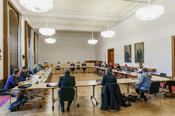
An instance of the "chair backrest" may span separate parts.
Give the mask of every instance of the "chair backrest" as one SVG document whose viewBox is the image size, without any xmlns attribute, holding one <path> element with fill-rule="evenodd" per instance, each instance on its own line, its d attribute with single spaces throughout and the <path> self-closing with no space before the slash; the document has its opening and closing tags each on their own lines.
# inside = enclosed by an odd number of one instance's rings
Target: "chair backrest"
<svg viewBox="0 0 175 116">
<path fill-rule="evenodd" d="M 80 67 L 80 65 L 77 65 L 78 70 Z"/>
<path fill-rule="evenodd" d="M 160 73 L 160 77 L 166 77 L 168 75 L 165 73 Z"/>
<path fill-rule="evenodd" d="M 72 87 L 61 87 L 59 93 L 60 101 L 73 101 L 75 93 L 75 89 Z"/>
<path fill-rule="evenodd" d="M 4 85 L 0 80 L 0 93 L 4 92 L 3 89 L 4 89 Z"/>
<path fill-rule="evenodd" d="M 152 82 L 150 86 L 150 90 L 149 88 L 150 94 L 158 93 L 159 91 L 160 86 L 160 82 Z"/>
</svg>

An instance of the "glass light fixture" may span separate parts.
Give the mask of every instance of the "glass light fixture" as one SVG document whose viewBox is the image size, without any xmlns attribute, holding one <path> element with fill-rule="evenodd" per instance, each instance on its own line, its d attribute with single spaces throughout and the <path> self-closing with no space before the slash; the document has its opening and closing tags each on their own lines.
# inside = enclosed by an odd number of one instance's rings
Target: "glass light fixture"
<svg viewBox="0 0 175 116">
<path fill-rule="evenodd" d="M 98 43 L 98 40 L 94 39 L 93 35 L 93 31 L 92 33 L 92 38 L 88 40 L 88 43 L 93 45 Z"/>
<path fill-rule="evenodd" d="M 109 22 L 107 22 L 106 29 L 107 27 L 106 31 L 102 31 L 101 34 L 102 37 L 107 38 L 112 38 L 115 34 L 115 32 L 111 30 L 109 30 Z M 107 6 L 107 11 L 106 9 L 107 13 L 106 14 L 108 18 L 108 10 L 109 8 Z"/>
<path fill-rule="evenodd" d="M 47 36 L 51 36 L 55 34 L 56 30 L 53 28 L 45 27 L 47 28 L 40 28 L 39 31 L 42 35 Z"/>
<path fill-rule="evenodd" d="M 49 44 L 54 44 L 56 41 L 56 39 L 49 37 L 51 38 L 47 38 L 46 37 L 45 42 Z"/>
<path fill-rule="evenodd" d="M 113 31 L 108 30 L 106 31 L 101 32 L 101 36 L 103 36 L 105 38 L 112 38 L 115 34 L 115 32 Z"/>
<path fill-rule="evenodd" d="M 20 4 L 28 10 L 34 12 L 41 13 L 46 12 L 53 8 L 53 0 L 19 0 Z"/>
<path fill-rule="evenodd" d="M 140 20 L 148 21 L 157 19 L 158 18 L 162 15 L 164 14 L 164 6 L 162 5 L 152 5 L 150 4 L 150 0 L 148 1 L 148 5 L 145 6 L 141 8 L 136 11 L 136 18 L 138 18 Z"/>
</svg>

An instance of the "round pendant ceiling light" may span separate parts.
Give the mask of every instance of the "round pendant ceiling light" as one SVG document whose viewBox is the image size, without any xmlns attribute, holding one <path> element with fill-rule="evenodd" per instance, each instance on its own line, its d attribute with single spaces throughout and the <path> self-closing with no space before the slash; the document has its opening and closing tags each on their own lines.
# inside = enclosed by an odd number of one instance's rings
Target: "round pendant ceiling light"
<svg viewBox="0 0 175 116">
<path fill-rule="evenodd" d="M 52 38 L 47 38 L 46 37 L 45 42 L 49 44 L 54 44 L 56 41 L 56 39 Z"/>
<path fill-rule="evenodd" d="M 111 30 L 109 30 L 109 22 L 107 22 L 106 27 L 106 31 L 102 31 L 101 34 L 102 37 L 107 38 L 112 38 L 115 34 L 115 32 Z M 109 7 L 107 7 L 106 10 L 106 16 L 108 19 L 108 13 Z"/>
<path fill-rule="evenodd" d="M 88 43 L 93 45 L 98 43 L 98 40 L 94 39 L 90 39 L 89 38 Z"/>
<path fill-rule="evenodd" d="M 115 34 L 115 32 L 114 31 L 110 31 L 109 30 L 101 32 L 101 36 L 103 36 L 105 38 L 112 38 Z"/>
<path fill-rule="evenodd" d="M 89 44 L 93 45 L 98 43 L 98 40 L 94 39 L 93 35 L 93 31 L 92 34 L 92 38 L 88 40 L 88 44 Z"/>
<path fill-rule="evenodd" d="M 30 11 L 40 13 L 46 12 L 53 8 L 53 0 L 19 0 L 20 4 L 25 8 Z"/>
<path fill-rule="evenodd" d="M 164 14 L 164 6 L 162 5 L 151 5 L 150 0 L 148 0 L 148 5 L 144 6 L 145 7 L 139 8 L 136 12 L 136 18 L 138 18 L 140 20 L 148 21 L 157 19 L 158 18 L 162 15 Z"/>
<path fill-rule="evenodd" d="M 56 30 L 53 28 L 45 27 L 47 28 L 40 28 L 39 31 L 42 35 L 47 36 L 51 36 L 55 34 Z"/>
</svg>

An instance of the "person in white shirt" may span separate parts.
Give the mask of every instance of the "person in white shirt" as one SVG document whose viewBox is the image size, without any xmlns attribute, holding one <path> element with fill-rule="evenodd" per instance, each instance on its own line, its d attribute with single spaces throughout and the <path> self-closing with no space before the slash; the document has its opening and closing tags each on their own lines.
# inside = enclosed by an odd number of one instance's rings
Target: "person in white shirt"
<svg viewBox="0 0 175 116">
<path fill-rule="evenodd" d="M 137 73 L 142 73 L 143 71 L 143 67 L 142 63 L 139 63 L 139 67 L 138 68 Z"/>
</svg>

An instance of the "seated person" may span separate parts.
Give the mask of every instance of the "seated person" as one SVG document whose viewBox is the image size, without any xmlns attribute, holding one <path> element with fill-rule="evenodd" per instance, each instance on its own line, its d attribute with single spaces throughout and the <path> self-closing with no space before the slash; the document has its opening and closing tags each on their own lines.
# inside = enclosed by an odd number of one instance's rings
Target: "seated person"
<svg viewBox="0 0 175 116">
<path fill-rule="evenodd" d="M 118 71 L 121 71 L 121 68 L 118 62 L 116 66 L 114 69 Z"/>
<path fill-rule="evenodd" d="M 164 86 L 165 89 L 168 84 L 168 88 L 171 95 L 172 93 L 172 86 L 175 86 L 175 81 L 167 81 Z"/>
<path fill-rule="evenodd" d="M 115 76 L 112 75 L 112 69 L 110 68 L 106 70 L 108 71 L 106 73 L 103 77 L 101 85 L 105 86 L 105 84 L 112 83 L 116 83 L 116 79 Z"/>
<path fill-rule="evenodd" d="M 137 73 L 142 73 L 143 69 L 143 67 L 142 63 L 139 63 L 139 67 L 138 68 Z"/>
<path fill-rule="evenodd" d="M 19 76 L 20 73 L 18 69 L 14 69 L 13 74 L 8 78 L 6 82 L 5 89 L 6 92 L 11 89 L 15 87 L 24 84 L 20 81 Z M 24 95 L 25 94 L 21 91 L 17 90 L 13 91 L 11 91 L 11 94 L 16 96 L 17 97 L 17 101 L 20 100 L 21 100 L 21 99 Z"/>
<path fill-rule="evenodd" d="M 85 72 L 87 67 L 86 63 L 82 63 L 82 67 L 84 74 Z"/>
<path fill-rule="evenodd" d="M 130 71 L 130 69 L 127 65 L 126 63 L 123 69 L 125 71 Z"/>
<path fill-rule="evenodd" d="M 103 77 L 101 84 L 103 86 L 102 91 L 102 101 L 101 110 L 110 110 L 108 109 L 115 110 L 120 110 L 121 100 L 121 94 L 120 89 L 117 83 L 115 76 L 112 75 L 112 69 L 110 68 L 106 70 L 108 71 L 107 72 Z"/>
<path fill-rule="evenodd" d="M 110 62 L 108 67 L 112 69 L 114 68 L 111 62 Z"/>
<path fill-rule="evenodd" d="M 37 64 L 37 66 L 32 69 L 32 74 L 35 74 L 40 71 L 41 68 L 41 64 Z"/>
<path fill-rule="evenodd" d="M 141 76 L 140 75 L 139 80 L 136 84 L 136 92 L 140 95 L 140 91 L 142 90 L 143 91 L 148 91 L 150 89 L 151 81 L 151 77 L 148 73 L 146 68 L 143 68 L 143 71 L 141 72 L 143 72 Z M 145 100 L 143 101 L 147 101 L 148 99 L 144 94 L 144 92 L 141 92 L 141 96 L 139 97 L 142 97 L 140 98 Z"/>
<path fill-rule="evenodd" d="M 72 62 L 70 66 L 71 73 L 72 72 L 76 71 L 75 70 L 75 64 Z"/>
<path fill-rule="evenodd" d="M 104 66 L 106 68 L 109 66 L 105 63 Z"/>
<path fill-rule="evenodd" d="M 66 72 L 65 70 L 65 75 L 61 77 L 60 78 L 59 83 L 58 84 L 60 88 L 67 88 L 65 87 L 69 88 L 72 88 L 71 92 L 72 90 L 74 93 L 75 82 L 75 77 L 71 76 L 70 77 L 70 72 L 68 69 Z M 64 108 L 64 102 L 62 101 L 60 101 L 62 113 L 63 112 L 65 111 Z M 67 110 L 68 112 L 70 109 L 70 108 L 72 101 L 68 101 Z M 59 97 L 63 97 L 60 95 L 62 95 L 62 91 L 59 90 Z M 74 94 L 73 95 L 71 94 L 66 95 L 69 96 L 74 96 Z"/>
<path fill-rule="evenodd" d="M 19 76 L 20 81 L 26 81 L 29 76 L 27 67 L 25 66 L 23 66 L 22 70 Z"/>
</svg>

